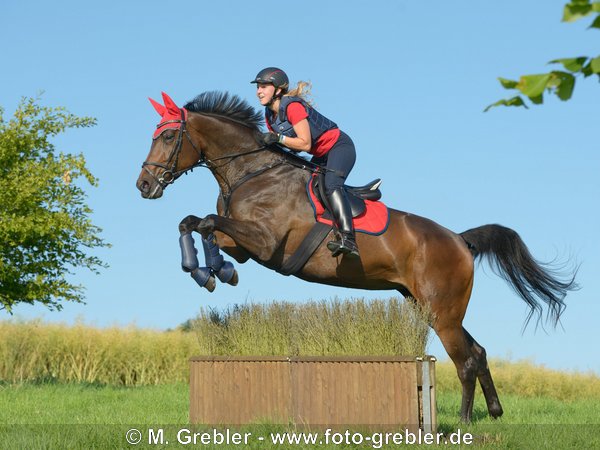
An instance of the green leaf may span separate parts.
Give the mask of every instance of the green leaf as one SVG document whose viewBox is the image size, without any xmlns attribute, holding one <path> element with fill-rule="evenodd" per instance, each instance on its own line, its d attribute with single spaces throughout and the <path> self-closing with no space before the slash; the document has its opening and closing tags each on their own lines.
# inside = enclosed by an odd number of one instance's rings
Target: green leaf
<svg viewBox="0 0 600 450">
<path fill-rule="evenodd" d="M 566 58 L 553 60 L 548 63 L 557 63 L 562 64 L 565 69 L 571 72 L 577 72 L 581 71 L 584 65 L 588 59 L 588 57 L 578 57 L 574 58 Z"/>
<path fill-rule="evenodd" d="M 591 70 L 592 72 L 597 74 L 600 73 L 600 56 L 597 57 L 591 60 L 590 65 Z"/>
<path fill-rule="evenodd" d="M 505 79 L 506 78 L 499 77 L 498 79 L 503 87 L 506 89 L 515 89 L 518 83 L 517 81 Z"/>
<path fill-rule="evenodd" d="M 598 16 L 597 16 L 590 26 L 589 28 L 596 28 L 600 29 L 600 15 Z"/>
<path fill-rule="evenodd" d="M 592 6 L 592 8 L 593 12 L 598 13 L 600 13 L 600 2 L 593 2 L 591 6 Z"/>
<path fill-rule="evenodd" d="M 533 97 L 529 97 L 529 99 L 533 102 L 531 103 L 538 104 L 542 104 L 543 102 L 543 94 L 538 95 L 540 96 Z"/>
<path fill-rule="evenodd" d="M 506 99 L 500 100 L 488 106 L 484 109 L 484 112 L 486 112 L 490 109 L 494 107 L 501 106 L 522 106 L 528 109 L 528 107 L 520 96 L 517 96 L 510 99 Z"/>
<path fill-rule="evenodd" d="M 582 18 L 594 12 L 593 10 L 593 6 L 586 2 L 577 3 L 573 2 L 574 3 L 566 4 L 564 8 L 562 21 L 567 22 L 572 22 Z"/>
<path fill-rule="evenodd" d="M 520 80 L 516 87 L 525 95 L 531 98 L 540 96 L 546 88 L 549 81 L 551 77 L 551 73 L 547 73 L 545 74 L 531 75 L 527 75 L 521 76 Z"/>
<path fill-rule="evenodd" d="M 575 78 L 572 74 L 564 72 L 554 71 L 556 72 L 552 72 L 552 79 L 550 83 L 555 89 L 555 93 L 561 100 L 565 101 L 571 98 L 574 89 L 575 83 Z"/>
</svg>

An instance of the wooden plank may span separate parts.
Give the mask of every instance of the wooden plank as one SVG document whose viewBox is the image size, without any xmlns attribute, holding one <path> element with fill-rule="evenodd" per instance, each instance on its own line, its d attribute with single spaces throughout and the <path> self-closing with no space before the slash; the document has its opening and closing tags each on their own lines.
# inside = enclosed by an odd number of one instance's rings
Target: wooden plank
<svg viewBox="0 0 600 450">
<path fill-rule="evenodd" d="M 404 356 L 293 356 L 289 357 L 283 356 L 193 356 L 188 361 L 228 361 L 269 361 L 282 362 L 286 361 L 293 362 L 414 362 L 416 358 Z"/>
</svg>

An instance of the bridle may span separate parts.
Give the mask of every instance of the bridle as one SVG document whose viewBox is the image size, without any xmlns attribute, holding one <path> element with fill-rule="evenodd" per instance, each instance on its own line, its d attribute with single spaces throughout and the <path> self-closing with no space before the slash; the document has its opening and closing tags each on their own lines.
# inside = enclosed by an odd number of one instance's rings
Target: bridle
<svg viewBox="0 0 600 450">
<path fill-rule="evenodd" d="M 270 149 L 270 146 L 264 145 L 260 147 L 236 153 L 226 155 L 215 158 L 209 160 L 199 148 L 194 143 L 186 127 L 186 122 L 185 109 L 180 109 L 181 115 L 181 119 L 175 119 L 162 122 L 157 125 L 157 129 L 169 124 L 174 123 L 180 124 L 178 136 L 169 156 L 166 163 L 147 161 L 143 161 L 142 168 L 164 189 L 169 185 L 174 183 L 181 175 L 198 167 L 205 167 L 212 171 L 217 167 L 213 162 L 226 159 L 232 160 L 240 156 L 251 154 Z M 229 188 L 227 193 L 222 193 L 226 206 L 226 211 L 228 211 L 228 206 L 231 195 L 236 189 L 250 179 L 278 166 L 284 164 L 288 164 L 312 172 L 325 172 L 331 170 L 308 162 L 298 156 L 292 155 L 291 159 L 285 158 L 269 164 L 253 172 L 247 174 L 232 185 L 225 181 Z M 176 170 L 182 147 L 184 134 L 190 144 L 199 155 L 199 160 L 189 167 L 180 170 Z M 147 166 L 152 166 L 164 169 L 161 173 L 157 174 L 150 170 Z M 153 139 L 158 139 L 160 135 L 155 138 Z"/>
<path fill-rule="evenodd" d="M 176 123 L 180 124 L 178 136 L 169 156 L 166 163 L 153 162 L 149 161 L 144 161 L 142 167 L 164 190 L 169 184 L 173 184 L 176 179 L 183 174 L 198 167 L 207 165 L 207 161 L 202 151 L 198 149 L 192 140 L 186 128 L 185 111 L 181 108 L 181 119 L 176 119 L 162 122 L 157 125 L 157 129 L 162 127 L 167 124 Z M 182 147 L 184 134 L 188 141 L 200 157 L 198 162 L 187 168 L 178 171 L 176 170 Z M 150 170 L 148 166 L 161 168 L 164 170 L 158 175 Z M 159 136 L 154 139 L 158 139 Z"/>
</svg>

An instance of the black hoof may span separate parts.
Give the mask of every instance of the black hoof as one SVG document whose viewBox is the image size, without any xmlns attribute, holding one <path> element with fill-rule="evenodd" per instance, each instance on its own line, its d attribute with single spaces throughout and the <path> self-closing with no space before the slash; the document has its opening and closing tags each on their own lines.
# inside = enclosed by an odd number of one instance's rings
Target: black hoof
<svg viewBox="0 0 600 450">
<path fill-rule="evenodd" d="M 487 409 L 490 415 L 493 419 L 497 419 L 503 415 L 503 411 L 502 407 L 498 404 L 496 405 L 491 406 Z"/>
</svg>

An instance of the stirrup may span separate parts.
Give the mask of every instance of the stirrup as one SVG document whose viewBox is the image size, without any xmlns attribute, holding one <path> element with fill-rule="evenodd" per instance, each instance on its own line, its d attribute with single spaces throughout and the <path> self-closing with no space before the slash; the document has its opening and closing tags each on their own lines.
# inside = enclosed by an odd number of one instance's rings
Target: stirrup
<svg viewBox="0 0 600 450">
<path fill-rule="evenodd" d="M 359 257 L 359 251 L 357 245 L 352 237 L 342 235 L 341 238 L 335 241 L 330 241 L 327 243 L 327 247 L 332 253 L 332 257 L 336 257 L 340 255 L 347 255 L 350 257 Z"/>
</svg>

